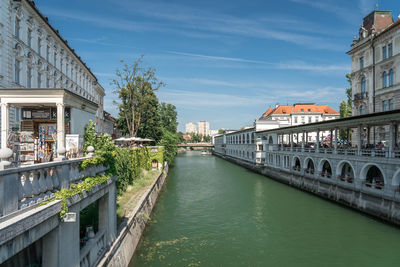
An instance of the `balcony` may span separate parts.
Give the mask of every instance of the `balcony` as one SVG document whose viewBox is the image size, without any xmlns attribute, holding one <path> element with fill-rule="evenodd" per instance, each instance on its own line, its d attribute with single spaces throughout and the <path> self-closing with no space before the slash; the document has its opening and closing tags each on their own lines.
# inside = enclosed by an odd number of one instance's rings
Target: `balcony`
<svg viewBox="0 0 400 267">
<path fill-rule="evenodd" d="M 367 92 L 364 92 L 360 93 L 354 94 L 354 98 L 353 99 L 354 101 L 361 100 L 367 98 L 368 98 L 368 94 Z"/>
</svg>

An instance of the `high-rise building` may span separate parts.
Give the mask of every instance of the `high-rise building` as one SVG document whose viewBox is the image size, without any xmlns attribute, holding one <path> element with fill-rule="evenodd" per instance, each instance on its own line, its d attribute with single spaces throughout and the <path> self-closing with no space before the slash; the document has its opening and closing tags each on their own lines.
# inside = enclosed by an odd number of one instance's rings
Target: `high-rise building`
<svg viewBox="0 0 400 267">
<path fill-rule="evenodd" d="M 186 124 L 186 133 L 197 133 L 197 128 L 196 124 L 195 124 L 191 122 L 190 122 Z"/>
<path fill-rule="evenodd" d="M 198 132 L 200 135 L 207 136 L 209 135 L 210 126 L 208 121 L 199 121 L 198 124 Z"/>
</svg>

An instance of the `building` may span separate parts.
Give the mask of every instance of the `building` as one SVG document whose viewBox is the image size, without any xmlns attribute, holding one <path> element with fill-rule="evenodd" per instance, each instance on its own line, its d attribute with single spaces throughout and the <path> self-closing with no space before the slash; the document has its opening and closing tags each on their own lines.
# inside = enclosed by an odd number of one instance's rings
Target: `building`
<svg viewBox="0 0 400 267">
<path fill-rule="evenodd" d="M 268 130 L 277 128 L 300 125 L 305 124 L 331 120 L 340 118 L 340 113 L 336 111 L 332 108 L 327 105 L 317 105 L 313 103 L 298 103 L 293 105 L 285 105 L 287 106 L 276 105 L 275 108 L 270 108 L 258 119 L 255 122 L 256 131 Z M 316 142 L 317 136 L 314 134 L 310 134 L 312 135 L 307 136 L 308 142 Z M 324 132 L 323 135 L 327 137 L 330 133 L 329 132 Z M 295 136 L 295 141 L 297 141 L 297 136 Z"/>
<path fill-rule="evenodd" d="M 109 113 L 105 111 L 104 112 L 104 118 L 102 128 L 102 133 L 107 134 L 108 134 L 114 138 L 116 137 L 116 131 L 115 133 L 116 125 L 116 119 Z"/>
<path fill-rule="evenodd" d="M 394 22 L 391 11 L 378 11 L 376 10 L 367 15 L 364 19 L 358 34 L 358 38 L 355 37 L 351 46 L 351 50 L 346 53 L 352 57 L 352 71 L 351 75 L 352 87 L 352 105 L 353 115 L 359 115 L 396 109 L 400 109 L 400 85 L 399 81 L 400 70 L 398 66 L 400 65 L 400 19 Z"/>
<path fill-rule="evenodd" d="M 184 132 L 189 133 L 197 133 L 197 125 L 191 122 L 189 122 L 190 123 L 187 123 L 185 128 L 187 129 L 185 129 L 186 131 Z"/>
<path fill-rule="evenodd" d="M 14 150 L 17 139 L 26 140 L 27 144 L 17 144 L 24 148 L 25 152 L 20 151 L 19 159 L 23 161 L 42 161 L 61 154 L 66 146 L 65 141 L 66 135 L 73 134 L 79 137 L 74 144 L 82 146 L 84 128 L 89 120 L 96 122 L 98 131 L 103 132 L 103 106 L 104 90 L 90 69 L 61 36 L 59 32 L 50 25 L 48 18 L 40 13 L 32 0 L 12 0 L 10 1 L 0 1 L 0 88 L 1 110 L 1 148 L 8 146 Z M 35 153 L 26 151 L 33 151 L 33 142 L 35 142 Z"/>
<path fill-rule="evenodd" d="M 199 121 L 198 124 L 198 134 L 199 134 L 203 136 L 208 136 L 210 133 L 210 126 L 208 121 Z"/>
</svg>

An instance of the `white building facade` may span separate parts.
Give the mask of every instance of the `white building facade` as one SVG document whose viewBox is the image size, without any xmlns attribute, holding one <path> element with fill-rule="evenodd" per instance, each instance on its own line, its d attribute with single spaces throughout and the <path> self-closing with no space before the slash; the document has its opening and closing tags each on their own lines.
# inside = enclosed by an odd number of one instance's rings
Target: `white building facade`
<svg viewBox="0 0 400 267">
<path fill-rule="evenodd" d="M 400 19 L 394 22 L 391 11 L 374 11 L 365 17 L 359 32 L 359 37 L 354 39 L 351 49 L 347 54 L 352 57 L 352 71 L 351 75 L 352 87 L 352 105 L 353 115 L 361 115 L 370 113 L 386 111 L 400 108 L 400 68 Z"/>
<path fill-rule="evenodd" d="M 199 121 L 198 124 L 198 134 L 202 135 L 203 136 L 208 136 L 210 131 L 210 126 L 208 121 Z"/>
<path fill-rule="evenodd" d="M 24 136 L 29 140 L 38 139 L 38 146 L 42 147 L 40 153 L 52 153 L 57 156 L 57 150 L 63 151 L 66 146 L 65 141 L 65 134 L 72 134 L 79 135 L 79 144 L 82 144 L 84 126 L 91 120 L 97 123 L 97 131 L 102 132 L 104 89 L 99 85 L 95 76 L 82 60 L 39 11 L 32 0 L 11 1 L 0 1 L 0 88 L 1 110 L 1 147 L 12 146 L 13 137 L 21 132 L 30 136 Z M 31 150 L 31 146 L 27 145 L 27 150 Z"/>
<path fill-rule="evenodd" d="M 258 119 L 255 122 L 256 131 L 262 131 L 285 127 L 300 125 L 331 120 L 340 118 L 340 113 L 336 111 L 332 108 L 326 105 L 317 105 L 313 103 L 300 103 L 295 105 L 284 106 L 276 105 L 276 108 L 270 108 Z M 307 137 L 307 142 L 317 142 L 317 137 L 315 133 L 311 133 Z M 294 141 L 298 142 L 302 142 L 302 136 L 296 136 Z M 331 134 L 330 132 L 322 132 L 320 137 L 325 137 Z M 289 140 L 284 139 L 287 143 Z"/>
</svg>

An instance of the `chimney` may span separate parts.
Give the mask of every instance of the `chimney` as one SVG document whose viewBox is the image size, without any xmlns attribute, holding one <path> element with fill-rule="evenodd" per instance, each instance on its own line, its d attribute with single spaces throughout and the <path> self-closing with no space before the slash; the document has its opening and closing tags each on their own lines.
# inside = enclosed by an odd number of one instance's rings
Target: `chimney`
<svg viewBox="0 0 400 267">
<path fill-rule="evenodd" d="M 277 107 L 281 106 L 277 103 L 275 106 L 275 108 L 279 108 Z"/>
<path fill-rule="evenodd" d="M 375 10 L 369 14 L 365 17 L 364 18 L 363 23 L 360 29 L 360 39 L 366 38 L 368 36 L 373 33 L 379 34 L 381 32 L 393 23 L 392 11 L 383 11 Z"/>
</svg>

